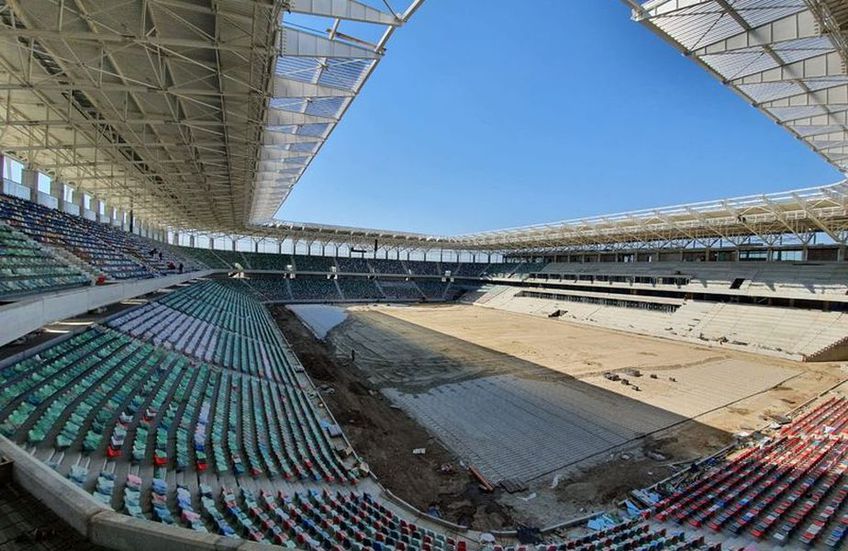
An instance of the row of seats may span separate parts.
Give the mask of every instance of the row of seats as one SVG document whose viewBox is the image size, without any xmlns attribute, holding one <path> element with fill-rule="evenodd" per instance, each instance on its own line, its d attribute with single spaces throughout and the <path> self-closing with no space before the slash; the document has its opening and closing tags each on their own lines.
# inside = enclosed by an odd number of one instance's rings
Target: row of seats
<svg viewBox="0 0 848 551">
<path fill-rule="evenodd" d="M 428 299 L 433 300 L 450 300 L 463 292 L 462 288 L 437 280 L 409 280 L 381 279 L 377 280 L 343 275 L 334 280 L 319 276 L 300 276 L 290 279 L 268 274 L 251 274 L 250 277 L 228 279 L 228 284 L 238 287 L 246 286 L 260 301 L 275 302 L 322 301 L 328 302 L 350 300 L 392 300 L 403 301 Z"/>
<path fill-rule="evenodd" d="M 421 275 L 444 276 L 446 271 L 451 271 L 453 276 L 468 277 L 508 277 L 514 273 L 524 274 L 540 270 L 545 264 L 525 263 L 485 263 L 471 262 L 459 263 L 389 259 L 369 259 L 353 257 L 336 257 L 328 256 L 245 252 L 241 251 L 201 249 L 185 247 L 177 247 L 183 254 L 192 256 L 210 268 L 221 269 L 233 269 L 237 265 L 246 270 L 296 271 L 303 272 L 330 273 L 334 271 L 341 273 L 399 275 Z"/>
<path fill-rule="evenodd" d="M 654 512 L 657 519 L 685 522 L 696 528 L 706 526 L 713 530 L 738 534 L 746 533 L 758 539 L 770 539 L 781 546 L 796 540 L 808 546 L 822 542 L 828 549 L 842 548 L 848 523 L 848 418 L 848 398 L 833 396 L 783 428 L 765 443 L 747 449 L 730 460 L 707 470 L 702 477 L 676 491 L 655 505 Z"/>
<path fill-rule="evenodd" d="M 639 285 L 697 292 L 736 290 L 766 296 L 791 296 L 839 294 L 844 295 L 848 290 L 845 277 L 848 269 L 844 263 L 746 262 L 679 262 L 666 261 L 662 262 L 622 262 L 550 263 L 530 272 L 544 280 L 559 281 L 599 286 L 629 286 Z M 519 267 L 516 273 L 527 271 L 528 263 Z"/>
<path fill-rule="evenodd" d="M 39 355 L 2 370 L 3 393 L 0 411 L 0 431 L 9 438 L 31 446 L 52 448 L 59 452 L 102 455 L 109 459 L 126 457 L 137 464 L 203 472 L 210 467 L 217 473 L 328 483 L 354 483 L 358 475 L 345 466 L 333 447 L 326 429 L 305 392 L 299 388 L 192 362 L 187 358 L 110 330 L 95 327 Z"/>
<path fill-rule="evenodd" d="M 75 268 L 66 264 L 56 257 L 43 250 L 38 244 L 21 233 L 4 224 L 0 224 L 0 298 L 6 298 L 49 290 L 55 290 L 91 284 L 91 278 Z"/>
<path fill-rule="evenodd" d="M 344 298 L 348 300 L 380 300 L 385 298 L 383 294 L 376 284 L 374 280 L 363 278 L 349 278 L 342 277 L 337 280 L 339 288 Z"/>
<path fill-rule="evenodd" d="M 180 263 L 184 264 L 184 271 L 188 271 L 197 265 L 170 248 L 159 243 L 105 224 L 62 212 L 11 196 L 0 195 L 0 217 L 9 225 L 37 242 L 69 252 L 108 278 L 119 279 L 147 278 L 166 273 L 176 272 Z M 156 255 L 150 254 L 155 249 Z"/>
</svg>

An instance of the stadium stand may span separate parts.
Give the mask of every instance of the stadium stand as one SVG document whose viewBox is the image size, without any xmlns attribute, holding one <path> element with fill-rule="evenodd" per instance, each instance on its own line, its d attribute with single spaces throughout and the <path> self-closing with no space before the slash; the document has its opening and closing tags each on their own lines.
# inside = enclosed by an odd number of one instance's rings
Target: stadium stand
<svg viewBox="0 0 848 551">
<path fill-rule="evenodd" d="M 462 263 L 457 271 L 452 275 L 456 276 L 477 278 L 482 276 L 483 273 L 488 266 L 488 264 L 482 263 Z"/>
<path fill-rule="evenodd" d="M 442 272 L 440 266 L 437 262 L 421 261 L 410 261 L 408 260 L 403 262 L 410 274 L 417 275 L 428 275 L 439 276 L 443 275 L 443 270 Z"/>
<path fill-rule="evenodd" d="M 318 301 L 325 302 L 342 300 L 339 289 L 334 280 L 321 277 L 300 276 L 293 279 L 288 280 L 290 289 L 291 296 L 294 301 Z"/>
<path fill-rule="evenodd" d="M 422 300 L 423 294 L 414 281 L 408 280 L 395 280 L 379 279 L 375 281 L 382 293 L 389 300 L 399 300 L 403 301 L 410 300 Z"/>
<path fill-rule="evenodd" d="M 428 300 L 443 300 L 447 289 L 448 284 L 435 279 L 428 280 L 421 280 L 417 281 L 417 285 L 421 291 Z"/>
<path fill-rule="evenodd" d="M 848 421 L 848 398 L 831 397 L 796 418 L 760 444 L 743 449 L 726 461 L 704 468 L 692 482 L 686 483 L 656 504 L 653 509 L 655 517 L 661 521 L 671 520 L 697 527 L 705 526 L 717 532 L 746 533 L 757 539 L 766 539 L 780 545 L 811 545 L 820 541 L 829 549 L 841 549 L 846 533 L 846 513 L 840 514 L 848 493 L 848 481 L 844 476 L 848 463 L 848 442 L 845 438 Z"/>
<path fill-rule="evenodd" d="M 0 223 L 0 299 L 6 299 L 47 290 L 57 290 L 91 284 L 91 277 L 40 248 L 37 243 L 7 226 Z"/>
<path fill-rule="evenodd" d="M 634 287 L 666 287 L 685 291 L 704 292 L 732 291 L 763 296 L 805 297 L 810 298 L 821 295 L 845 295 L 848 291 L 844 267 L 830 263 L 760 262 L 733 263 L 729 262 L 665 262 L 611 263 L 550 263 L 540 270 L 533 272 L 532 280 L 559 281 L 591 285 Z"/>
<path fill-rule="evenodd" d="M 219 256 L 217 251 L 211 249 L 188 247 L 176 247 L 183 255 L 193 258 L 201 264 L 210 268 L 215 269 L 229 270 L 232 266 L 226 260 Z"/>
<path fill-rule="evenodd" d="M 644 296 L 604 293 L 602 289 L 587 291 L 547 288 L 523 289 L 509 286 L 490 286 L 469 297 L 468 301 L 482 306 L 548 317 L 555 314 L 562 319 L 644 334 L 743 349 L 799 360 L 822 360 L 832 358 L 836 351 L 843 352 L 848 331 L 848 318 L 844 311 L 829 311 L 813 308 L 796 308 L 653 296 Z"/>
<path fill-rule="evenodd" d="M 111 278 L 118 279 L 153 277 L 155 273 L 146 267 L 139 258 L 134 259 L 124 253 L 124 249 L 129 249 L 125 235 L 104 225 L 55 211 L 48 208 L 2 194 L 0 198 L 0 216 L 9 225 L 43 245 L 64 249 L 95 269 Z M 151 242 L 151 250 L 157 247 Z"/>
<path fill-rule="evenodd" d="M 0 195 L 0 216 L 8 226 L 56 252 L 62 251 L 73 256 L 76 261 L 86 265 L 91 272 L 102 274 L 112 279 L 125 279 L 144 278 L 178 272 L 178 267 L 181 263 L 185 272 L 199 269 L 201 265 L 183 255 L 175 248 L 113 227 L 61 212 L 6 195 Z"/>
<path fill-rule="evenodd" d="M 84 472 L 73 458 L 82 454 L 101 453 L 110 459 L 130 455 L 133 462 L 183 470 L 193 465 L 200 472 L 211 466 L 218 474 L 282 476 L 289 479 L 335 482 L 354 480 L 357 475 L 343 464 L 311 399 L 301 390 L 304 380 L 290 363 L 290 354 L 265 310 L 249 296 L 211 282 L 185 287 L 153 302 L 119 315 L 105 327 L 94 327 L 1 370 L 0 430 L 6 436 L 49 451 L 53 466 L 84 487 L 106 486 L 96 472 Z"/>
<path fill-rule="evenodd" d="M 247 263 L 246 268 L 257 270 L 262 270 L 285 271 L 288 267 L 293 265 L 291 256 L 283 254 L 265 253 L 257 253 L 241 252 L 242 255 L 245 259 Z"/>
<path fill-rule="evenodd" d="M 441 275 L 444 275 L 445 272 L 450 271 L 453 276 L 458 272 L 460 264 L 458 262 L 450 263 L 444 262 L 440 262 L 441 270 L 442 270 Z"/>
<path fill-rule="evenodd" d="M 374 280 L 362 278 L 343 278 L 338 278 L 337 282 L 343 298 L 349 300 L 373 300 L 384 299 L 385 297 L 377 285 Z"/>
<path fill-rule="evenodd" d="M 249 278 L 239 279 L 254 292 L 260 300 L 270 302 L 288 302 L 292 300 L 291 292 L 288 280 L 279 275 L 269 274 L 251 274 Z"/>
<path fill-rule="evenodd" d="M 371 259 L 369 262 L 373 272 L 380 274 L 390 274 L 399 275 L 408 273 L 402 262 L 399 260 L 383 259 Z"/>
<path fill-rule="evenodd" d="M 371 269 L 367 260 L 363 258 L 351 258 L 337 257 L 336 262 L 339 273 L 349 273 L 364 274 L 371 273 Z"/>
<path fill-rule="evenodd" d="M 509 278 L 514 273 L 518 266 L 518 263 L 493 263 L 488 265 L 482 273 L 483 277 L 496 278 Z"/>
<path fill-rule="evenodd" d="M 333 257 L 319 256 L 294 255 L 294 263 L 296 271 L 301 272 L 309 272 L 332 273 L 332 268 L 337 267 Z"/>
</svg>

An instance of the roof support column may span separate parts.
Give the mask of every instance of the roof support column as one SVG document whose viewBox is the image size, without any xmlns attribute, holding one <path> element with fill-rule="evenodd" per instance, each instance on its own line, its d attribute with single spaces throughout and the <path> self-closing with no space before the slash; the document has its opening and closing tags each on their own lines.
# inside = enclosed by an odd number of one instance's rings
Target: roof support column
<svg viewBox="0 0 848 551">
<path fill-rule="evenodd" d="M 21 184 L 30 190 L 30 199 L 32 202 L 36 202 L 38 197 L 38 171 L 28 168 L 24 168 L 22 171 Z"/>
<path fill-rule="evenodd" d="M 50 195 L 57 200 L 57 206 L 58 210 L 63 212 L 65 211 L 64 204 L 65 195 L 64 191 L 66 186 L 56 178 L 51 180 L 50 187 Z"/>
</svg>

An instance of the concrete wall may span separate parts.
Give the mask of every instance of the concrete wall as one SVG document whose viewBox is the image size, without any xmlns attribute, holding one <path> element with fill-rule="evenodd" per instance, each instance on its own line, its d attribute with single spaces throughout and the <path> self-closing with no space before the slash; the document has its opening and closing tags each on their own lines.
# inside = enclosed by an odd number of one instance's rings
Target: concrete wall
<svg viewBox="0 0 848 551">
<path fill-rule="evenodd" d="M 133 518 L 114 511 L 98 502 L 89 494 L 76 486 L 43 463 L 35 459 L 4 437 L 0 436 L 0 455 L 13 461 L 12 480 L 40 501 L 93 544 L 121 551 L 134 551 L 140 549 L 155 549 L 159 551 L 209 551 L 227 549 L 249 551 L 267 550 L 268 546 L 211 534 L 198 533 L 187 529 Z"/>
<path fill-rule="evenodd" d="M 40 295 L 5 305 L 0 307 L 0 318 L 5 321 L 0 326 L 0 347 L 50 323 L 78 315 L 93 309 L 158 290 L 162 288 L 212 274 L 213 270 L 202 271 L 141 280 L 134 280 Z"/>
</svg>

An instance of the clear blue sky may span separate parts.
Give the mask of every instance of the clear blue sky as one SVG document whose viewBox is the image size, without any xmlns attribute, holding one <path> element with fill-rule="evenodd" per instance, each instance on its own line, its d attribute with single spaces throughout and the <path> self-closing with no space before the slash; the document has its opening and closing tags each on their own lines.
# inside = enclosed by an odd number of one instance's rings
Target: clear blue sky
<svg viewBox="0 0 848 551">
<path fill-rule="evenodd" d="M 628 8 L 614 0 L 535 0 L 528 3 L 503 0 L 428 0 L 409 24 L 395 33 L 385 57 L 277 216 L 284 219 L 446 234 L 469 232 L 742 195 L 778 191 L 836 182 L 841 175 L 816 155 L 642 25 L 632 22 Z"/>
</svg>

